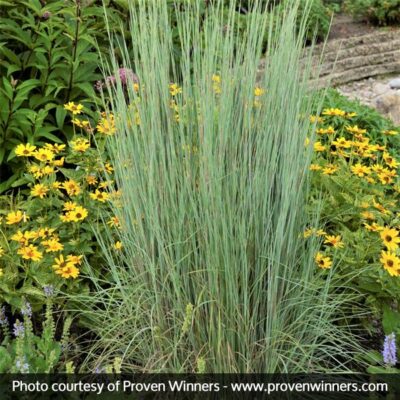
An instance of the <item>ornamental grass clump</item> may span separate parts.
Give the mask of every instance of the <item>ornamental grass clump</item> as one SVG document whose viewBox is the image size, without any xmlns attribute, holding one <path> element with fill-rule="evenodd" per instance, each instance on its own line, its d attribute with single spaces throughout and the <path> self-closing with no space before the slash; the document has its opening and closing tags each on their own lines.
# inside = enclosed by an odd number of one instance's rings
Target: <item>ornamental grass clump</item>
<svg viewBox="0 0 400 400">
<path fill-rule="evenodd" d="M 279 17 L 269 13 L 255 1 L 255 11 L 245 33 L 239 38 L 234 31 L 234 1 L 226 18 L 220 1 L 214 2 L 204 18 L 199 18 L 202 1 L 189 2 L 175 11 L 179 27 L 172 31 L 165 3 L 139 1 L 140 5 L 130 13 L 132 48 L 119 48 L 125 56 L 125 68 L 130 68 L 138 78 L 127 83 L 118 78 L 116 57 L 105 75 L 116 75 L 116 81 L 109 83 L 110 111 L 114 117 L 115 132 L 109 136 L 108 149 L 114 168 L 115 183 L 121 195 L 113 210 L 120 223 L 118 246 L 114 246 L 114 231 L 101 230 L 97 237 L 108 264 L 109 273 L 105 277 L 92 276 L 95 293 L 73 297 L 78 301 L 82 319 L 98 337 L 92 341 L 84 364 L 100 365 L 116 355 L 122 357 L 122 369 L 139 371 L 276 372 L 320 371 L 344 369 L 357 347 L 345 324 L 339 324 L 348 297 L 335 290 L 333 268 L 323 271 L 314 266 L 319 241 L 304 242 L 307 173 L 312 153 L 303 146 L 310 126 L 309 116 L 312 98 L 307 91 L 309 67 L 300 67 L 307 17 L 305 11 L 299 35 L 295 34 L 297 1 Z M 265 70 L 258 71 L 264 34 L 270 18 L 274 19 L 275 33 L 269 36 Z M 178 66 L 173 62 L 173 35 L 180 35 L 182 58 Z"/>
</svg>

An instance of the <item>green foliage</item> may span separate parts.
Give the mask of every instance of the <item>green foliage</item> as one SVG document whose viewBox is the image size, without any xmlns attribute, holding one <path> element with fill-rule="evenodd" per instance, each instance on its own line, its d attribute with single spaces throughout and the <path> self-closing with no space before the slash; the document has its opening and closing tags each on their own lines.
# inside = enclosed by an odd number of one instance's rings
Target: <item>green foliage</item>
<svg viewBox="0 0 400 400">
<path fill-rule="evenodd" d="M 46 142 L 59 143 L 72 138 L 73 131 L 70 125 L 65 123 L 66 113 L 62 104 L 71 101 L 78 101 L 84 104 L 89 113 L 95 111 L 98 103 L 93 85 L 100 78 L 98 44 L 101 50 L 108 41 L 104 28 L 103 8 L 101 4 L 96 6 L 94 1 L 51 0 L 46 2 L 35 0 L 30 1 L 16 0 L 11 2 L 2 2 L 0 13 L 0 77 L 0 137 L 0 194 L 12 186 L 18 186 L 23 167 L 20 159 L 15 158 L 12 149 L 20 143 L 28 143 L 41 146 Z M 108 17 L 118 30 L 121 20 L 117 18 L 118 10 L 112 7 L 108 12 Z"/>
<path fill-rule="evenodd" d="M 349 12 L 354 16 L 378 25 L 396 25 L 400 24 L 400 0 L 346 0 L 344 4 L 345 10 Z"/>
<path fill-rule="evenodd" d="M 10 323 L 5 313 L 5 307 L 0 309 L 0 373 L 48 373 L 60 371 L 61 357 L 67 355 L 68 344 L 69 340 L 69 329 L 72 322 L 70 318 L 65 318 L 60 340 L 56 339 L 56 327 L 52 313 L 53 309 L 51 293 L 48 293 L 46 297 L 46 308 L 40 333 L 35 333 L 33 324 L 32 315 L 29 303 L 25 303 L 21 311 L 22 318 L 15 321 L 12 332 L 10 332 Z"/>
</svg>

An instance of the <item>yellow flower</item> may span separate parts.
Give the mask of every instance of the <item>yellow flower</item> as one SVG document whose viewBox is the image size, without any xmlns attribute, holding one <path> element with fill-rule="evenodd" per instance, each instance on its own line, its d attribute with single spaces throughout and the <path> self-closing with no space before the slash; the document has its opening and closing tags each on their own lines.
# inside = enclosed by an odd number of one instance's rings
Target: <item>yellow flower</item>
<svg viewBox="0 0 400 400">
<path fill-rule="evenodd" d="M 37 237 L 44 238 L 51 236 L 54 232 L 55 230 L 54 228 L 44 227 L 42 228 L 40 228 L 37 232 Z"/>
<path fill-rule="evenodd" d="M 73 211 L 69 211 L 70 216 L 70 220 L 74 222 L 78 222 L 84 220 L 88 215 L 88 210 L 81 206 L 77 206 Z"/>
<path fill-rule="evenodd" d="M 365 228 L 369 231 L 374 232 L 378 232 L 383 230 L 384 228 L 376 223 L 372 223 L 372 225 L 368 224 L 369 223 L 364 223 Z"/>
<path fill-rule="evenodd" d="M 265 92 L 266 91 L 262 88 L 257 86 L 254 90 L 254 96 L 258 97 L 262 96 Z"/>
<path fill-rule="evenodd" d="M 338 171 L 339 167 L 333 164 L 328 164 L 328 165 L 324 167 L 322 173 L 325 175 L 331 175 Z"/>
<path fill-rule="evenodd" d="M 98 132 L 103 134 L 107 136 L 111 136 L 115 134 L 116 132 L 115 119 L 113 114 L 111 114 L 106 117 L 101 118 L 99 122 L 96 127 Z"/>
<path fill-rule="evenodd" d="M 51 252 L 57 252 L 63 250 L 64 246 L 60 243 L 58 238 L 53 238 L 42 242 L 42 244 L 45 248 L 46 246 L 46 253 Z"/>
<path fill-rule="evenodd" d="M 84 153 L 90 146 L 89 140 L 84 138 L 79 138 L 69 142 L 69 143 L 73 151 Z"/>
<path fill-rule="evenodd" d="M 315 232 L 317 236 L 325 236 L 326 234 L 326 232 L 322 229 L 317 229 L 319 230 L 315 230 L 317 231 Z"/>
<path fill-rule="evenodd" d="M 323 269 L 327 269 L 331 268 L 332 264 L 330 257 L 324 256 L 322 253 L 318 252 L 315 257 L 315 261 L 318 266 Z"/>
<path fill-rule="evenodd" d="M 327 244 L 328 244 L 335 248 L 342 248 L 344 247 L 344 243 L 342 242 L 341 237 L 340 235 L 335 236 L 333 235 L 327 235 L 326 234 L 324 243 Z"/>
<path fill-rule="evenodd" d="M 383 242 L 383 243 L 389 251 L 395 251 L 399 246 L 400 240 L 399 235 L 399 231 L 398 233 L 397 229 L 389 228 L 385 227 L 381 232 L 380 235 Z"/>
<path fill-rule="evenodd" d="M 346 131 L 350 132 L 350 133 L 358 135 L 362 135 L 366 133 L 368 131 L 365 129 L 361 129 L 357 125 L 353 126 L 348 126 L 346 127 Z"/>
<path fill-rule="evenodd" d="M 321 166 L 317 164 L 311 164 L 309 168 L 310 171 L 318 171 L 322 169 L 322 166 Z"/>
<path fill-rule="evenodd" d="M 215 83 L 221 83 L 221 76 L 217 74 L 213 74 L 212 77 L 212 81 Z"/>
<path fill-rule="evenodd" d="M 37 247 L 31 244 L 26 246 L 19 249 L 18 249 L 17 253 L 22 256 L 23 260 L 24 259 L 35 261 L 40 261 L 43 257 L 43 256 L 42 252 L 38 251 Z"/>
<path fill-rule="evenodd" d="M 23 144 L 19 144 L 15 149 L 15 154 L 20 157 L 29 157 L 34 155 L 34 152 L 36 148 L 37 147 L 28 143 L 25 145 Z"/>
<path fill-rule="evenodd" d="M 400 275 L 400 259 L 395 253 L 382 251 L 381 256 L 380 262 L 382 263 L 385 270 L 392 276 L 396 276 L 396 277 Z"/>
<path fill-rule="evenodd" d="M 83 105 L 79 104 L 75 104 L 74 102 L 70 102 L 64 105 L 64 107 L 65 110 L 72 112 L 73 115 L 77 115 L 82 113 L 83 107 Z"/>
<path fill-rule="evenodd" d="M 324 135 L 322 134 L 326 134 L 331 135 L 335 133 L 335 129 L 331 126 L 327 127 L 329 128 L 321 128 L 317 130 L 317 134 Z"/>
<path fill-rule="evenodd" d="M 346 116 L 346 112 L 337 108 L 328 108 L 323 110 L 322 115 L 331 116 L 337 116 L 341 117 Z"/>
<path fill-rule="evenodd" d="M 106 172 L 111 174 L 114 170 L 114 169 L 111 165 L 110 163 L 105 163 L 104 168 L 106 171 Z"/>
<path fill-rule="evenodd" d="M 373 206 L 382 213 L 385 214 L 391 214 L 391 211 L 387 209 L 382 205 L 374 200 L 373 201 Z"/>
<path fill-rule="evenodd" d="M 46 143 L 44 147 L 45 148 L 57 154 L 64 150 L 66 146 L 65 144 L 54 144 Z"/>
<path fill-rule="evenodd" d="M 384 169 L 379 173 L 378 172 L 378 177 L 382 184 L 389 184 L 393 182 L 393 177 L 394 179 L 397 175 L 395 170 L 390 170 L 386 168 L 382 168 Z"/>
<path fill-rule="evenodd" d="M 59 257 L 54 259 L 55 264 L 51 267 L 56 271 L 54 272 L 62 277 L 67 279 L 71 277 L 75 279 L 76 278 L 78 277 L 79 273 L 79 269 L 75 267 L 74 263 L 70 262 L 72 261 L 65 260 L 63 255 L 61 254 Z"/>
<path fill-rule="evenodd" d="M 176 96 L 178 94 L 182 93 L 182 90 L 180 86 L 175 83 L 171 83 L 169 86 L 169 89 L 171 96 Z"/>
<path fill-rule="evenodd" d="M 56 181 L 52 183 L 52 188 L 55 189 L 60 189 L 62 187 L 62 183 L 57 181 Z"/>
<path fill-rule="evenodd" d="M 4 271 L 1 267 L 0 269 L 0 276 L 1 278 L 4 274 Z"/>
<path fill-rule="evenodd" d="M 6 219 L 6 224 L 9 225 L 16 224 L 20 222 L 24 219 L 24 213 L 21 212 L 21 211 L 17 211 L 15 212 L 11 212 L 7 214 Z M 26 216 L 25 217 L 26 219 Z"/>
<path fill-rule="evenodd" d="M 394 136 L 398 134 L 398 132 L 394 130 L 386 130 L 382 132 L 385 135 L 390 136 Z"/>
<path fill-rule="evenodd" d="M 1 245 L 0 248 L 0 257 L 2 257 L 5 253 L 5 251 L 3 247 Z"/>
<path fill-rule="evenodd" d="M 314 143 L 314 151 L 317 152 L 322 152 L 326 150 L 326 146 L 322 145 L 322 143 L 318 141 Z"/>
<path fill-rule="evenodd" d="M 383 154 L 383 158 L 385 162 L 389 167 L 393 168 L 397 168 L 400 164 L 398 161 L 387 152 L 384 152 Z"/>
<path fill-rule="evenodd" d="M 115 242 L 114 247 L 116 250 L 121 250 L 123 246 L 121 242 L 120 241 L 116 241 L 118 242 Z"/>
<path fill-rule="evenodd" d="M 79 265 L 83 262 L 82 261 L 83 256 L 81 255 L 78 256 L 74 255 L 68 255 L 66 260 L 74 265 Z"/>
<path fill-rule="evenodd" d="M 63 157 L 58 160 L 54 160 L 51 164 L 55 166 L 60 167 L 64 165 L 65 157 Z"/>
<path fill-rule="evenodd" d="M 98 191 L 100 190 L 96 189 L 95 193 L 90 193 L 89 196 L 93 199 L 102 202 L 106 202 L 109 198 L 109 194 L 106 192 Z"/>
<path fill-rule="evenodd" d="M 98 181 L 97 180 L 96 176 L 92 175 L 88 175 L 87 177 L 86 175 L 86 181 L 88 184 L 89 185 L 96 185 Z"/>
<path fill-rule="evenodd" d="M 372 212 L 368 211 L 365 211 L 361 213 L 361 215 L 364 219 L 371 220 L 375 220 L 376 218 L 374 214 Z"/>
<path fill-rule="evenodd" d="M 53 160 L 53 159 L 55 155 L 51 150 L 44 148 L 40 148 L 33 153 L 34 157 L 38 160 L 44 162 Z"/>
<path fill-rule="evenodd" d="M 358 113 L 353 112 L 349 112 L 347 113 L 346 113 L 345 117 L 348 118 L 352 118 L 358 115 L 356 114 Z"/>
<path fill-rule="evenodd" d="M 65 202 L 63 208 L 66 211 L 70 211 L 75 210 L 75 209 L 77 206 L 78 205 L 74 202 Z"/>
<path fill-rule="evenodd" d="M 371 168 L 363 165 L 359 163 L 358 163 L 350 168 L 353 173 L 359 177 L 363 177 L 371 173 Z"/>
<path fill-rule="evenodd" d="M 31 195 L 34 197 L 44 198 L 48 192 L 49 190 L 50 189 L 43 184 L 37 184 L 32 188 L 31 193 Z"/>
<path fill-rule="evenodd" d="M 37 165 L 31 165 L 30 167 L 29 165 L 28 171 L 33 174 L 33 176 L 37 179 L 39 179 L 43 176 L 43 172 L 41 168 Z"/>
<path fill-rule="evenodd" d="M 27 231 L 23 233 L 21 230 L 19 230 L 11 236 L 10 239 L 19 243 L 20 245 L 25 246 L 28 244 L 29 240 L 36 239 L 36 235 L 35 232 L 31 231 Z"/>
<path fill-rule="evenodd" d="M 63 187 L 66 191 L 69 196 L 74 196 L 78 195 L 81 191 L 79 184 L 74 180 L 70 179 L 71 180 L 66 181 L 63 183 Z"/>
<path fill-rule="evenodd" d="M 111 218 L 107 223 L 108 225 L 112 227 L 115 227 L 119 228 L 120 226 L 120 222 L 118 218 L 118 217 L 115 216 Z"/>
<path fill-rule="evenodd" d="M 55 273 L 66 279 L 71 278 L 76 279 L 79 275 L 80 272 L 78 268 L 76 267 L 71 263 L 67 263 L 67 264 L 65 267 L 61 268 L 55 270 Z"/>
<path fill-rule="evenodd" d="M 332 141 L 332 145 L 336 146 L 338 148 L 350 148 L 352 144 L 352 142 L 347 140 L 343 137 L 340 137 L 336 140 Z"/>
<path fill-rule="evenodd" d="M 312 115 L 309 118 L 309 119 L 312 124 L 316 123 L 319 124 L 317 123 L 321 123 L 325 120 L 321 117 Z"/>
</svg>

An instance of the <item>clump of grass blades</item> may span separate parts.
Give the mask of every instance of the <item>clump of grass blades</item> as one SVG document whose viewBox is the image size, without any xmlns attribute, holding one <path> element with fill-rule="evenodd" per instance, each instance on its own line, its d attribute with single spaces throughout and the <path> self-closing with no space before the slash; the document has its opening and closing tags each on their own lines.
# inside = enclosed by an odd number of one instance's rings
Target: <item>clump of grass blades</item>
<svg viewBox="0 0 400 400">
<path fill-rule="evenodd" d="M 112 112 L 116 115 L 117 133 L 110 141 L 111 160 L 114 165 L 116 186 L 122 191 L 121 207 L 115 206 L 115 212 L 122 223 L 120 239 L 124 245 L 123 253 L 112 250 L 113 232 L 98 237 L 110 272 L 102 281 L 93 274 L 94 295 L 78 298 L 84 305 L 82 316 L 99 338 L 90 348 L 86 362 L 102 363 L 116 355 L 122 356 L 125 369 L 141 371 L 196 371 L 201 364 L 210 372 L 283 372 L 345 370 L 357 346 L 337 311 L 347 304 L 349 297 L 335 290 L 335 274 L 317 271 L 313 260 L 318 243 L 305 246 L 301 233 L 306 226 L 304 204 L 310 155 L 304 147 L 312 98 L 307 91 L 309 67 L 300 68 L 307 14 L 303 16 L 299 35 L 295 33 L 297 1 L 280 17 L 269 14 L 255 0 L 255 11 L 244 35 L 239 38 L 234 31 L 234 1 L 227 16 L 218 1 L 210 5 L 205 18 L 199 18 L 201 1 L 188 2 L 185 11 L 175 10 L 179 28 L 172 30 L 165 2 L 139 2 L 140 6 L 130 11 L 132 48 L 120 47 L 126 66 L 134 69 L 140 80 L 139 94 L 119 83 L 110 91 Z M 183 92 L 176 97 L 181 120 L 177 122 L 171 114 L 169 85 L 172 80 L 180 83 Z M 268 26 L 274 26 L 275 33 L 270 32 L 264 72 L 258 71 L 264 34 Z M 180 35 L 182 55 L 179 65 L 174 64 L 173 35 Z M 258 85 L 265 89 L 262 106 L 254 107 L 254 88 Z M 221 76 L 221 94 L 215 93 L 213 73 Z M 141 124 L 135 124 L 130 104 L 136 104 Z M 115 56 L 109 68 L 113 72 L 119 67 Z"/>
</svg>

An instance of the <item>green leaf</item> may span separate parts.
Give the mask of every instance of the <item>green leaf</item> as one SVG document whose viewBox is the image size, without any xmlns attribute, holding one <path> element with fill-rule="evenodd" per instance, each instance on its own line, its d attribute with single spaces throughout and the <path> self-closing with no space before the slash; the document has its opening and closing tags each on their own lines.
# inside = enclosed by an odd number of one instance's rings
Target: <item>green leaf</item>
<svg viewBox="0 0 400 400">
<path fill-rule="evenodd" d="M 382 322 L 384 333 L 387 335 L 400 330 L 400 313 L 391 309 L 389 306 L 385 305 L 383 308 L 383 318 Z"/>
</svg>

